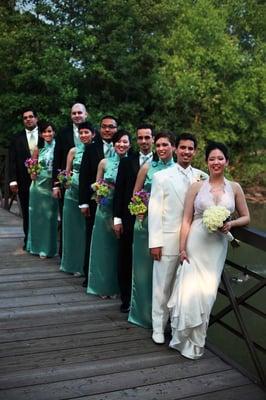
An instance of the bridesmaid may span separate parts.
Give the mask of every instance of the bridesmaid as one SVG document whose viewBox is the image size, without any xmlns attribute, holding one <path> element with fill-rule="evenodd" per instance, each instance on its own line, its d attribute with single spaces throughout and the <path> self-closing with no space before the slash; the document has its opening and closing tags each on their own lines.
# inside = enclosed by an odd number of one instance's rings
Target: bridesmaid
<svg viewBox="0 0 266 400">
<path fill-rule="evenodd" d="M 88 122 L 84 122 L 78 125 L 80 142 L 69 151 L 67 158 L 66 172 L 70 174 L 73 168 L 70 187 L 68 187 L 65 193 L 63 211 L 62 234 L 62 259 L 60 269 L 62 272 L 72 273 L 77 276 L 83 275 L 83 268 L 85 249 L 86 229 L 85 224 L 85 220 L 78 206 L 78 195 L 79 191 L 78 187 L 79 183 L 79 170 L 85 146 L 92 142 L 94 135 L 94 127 Z"/>
<path fill-rule="evenodd" d="M 52 197 L 51 186 L 52 188 L 52 174 L 53 158 L 55 142 L 54 138 L 55 132 L 54 125 L 48 122 L 39 125 L 39 133 L 45 142 L 39 147 L 35 148 L 33 155 L 33 158 L 38 159 L 41 169 L 39 175 L 31 174 L 32 183 L 30 188 L 29 209 L 29 231 L 27 245 L 27 251 L 33 254 L 39 255 L 41 259 L 48 257 L 54 257 L 57 253 L 57 215 L 58 211 L 57 200 Z"/>
<path fill-rule="evenodd" d="M 152 287 L 152 273 L 153 261 L 149 254 L 148 237 L 148 223 L 147 215 L 145 215 L 142 223 L 142 227 L 140 230 L 138 218 L 142 220 L 143 216 L 137 216 L 134 228 L 133 253 L 132 287 L 131 300 L 131 304 L 128 321 L 145 328 L 151 328 L 152 324 L 151 317 Z M 175 139 L 173 134 L 169 132 L 160 132 L 155 137 L 155 144 L 156 152 L 159 158 L 159 161 L 154 161 L 150 164 L 145 164 L 139 171 L 134 189 L 134 193 L 143 189 L 150 193 L 151 189 L 152 179 L 154 173 L 174 165 L 173 157 L 173 153 L 175 149 Z"/>
<path fill-rule="evenodd" d="M 107 198 L 105 204 L 98 204 L 92 235 L 89 269 L 87 293 L 99 295 L 103 298 L 119 294 L 119 290 L 117 274 L 117 240 L 113 230 L 112 220 L 113 214 L 113 200 L 114 188 L 112 188 Z M 103 179 L 110 184 L 115 184 L 120 159 L 126 156 L 130 146 L 130 134 L 124 130 L 119 130 L 114 135 L 112 140 L 115 152 L 114 156 L 110 158 L 101 160 L 98 166 L 96 181 Z"/>
</svg>

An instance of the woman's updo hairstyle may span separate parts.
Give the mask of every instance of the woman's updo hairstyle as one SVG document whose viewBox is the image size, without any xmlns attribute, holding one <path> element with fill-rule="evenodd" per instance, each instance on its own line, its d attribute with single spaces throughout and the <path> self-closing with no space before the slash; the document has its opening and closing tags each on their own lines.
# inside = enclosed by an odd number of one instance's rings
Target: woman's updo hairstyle
<svg viewBox="0 0 266 400">
<path fill-rule="evenodd" d="M 131 144 L 131 136 L 129 132 L 123 129 L 118 130 L 113 136 L 112 141 L 113 145 L 114 144 L 120 140 L 123 136 L 128 136 L 129 141 Z"/>
<path fill-rule="evenodd" d="M 53 130 L 55 133 L 55 128 L 54 124 L 48 121 L 42 121 L 38 124 L 38 128 L 39 134 L 41 134 L 50 126 Z"/>
<path fill-rule="evenodd" d="M 213 141 L 209 141 L 206 147 L 205 152 L 205 160 L 207 161 L 211 152 L 212 151 L 216 149 L 220 150 L 222 152 L 224 156 L 227 161 L 229 160 L 229 153 L 228 149 L 226 145 L 220 142 Z"/>
</svg>

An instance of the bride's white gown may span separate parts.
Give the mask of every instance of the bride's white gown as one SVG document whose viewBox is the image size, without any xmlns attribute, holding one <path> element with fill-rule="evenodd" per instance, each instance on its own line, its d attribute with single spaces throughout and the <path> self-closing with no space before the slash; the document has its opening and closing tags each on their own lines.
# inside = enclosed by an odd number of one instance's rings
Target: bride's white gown
<svg viewBox="0 0 266 400">
<path fill-rule="evenodd" d="M 204 210 L 214 205 L 219 205 L 224 206 L 232 213 L 235 207 L 234 194 L 230 182 L 224 179 L 224 190 L 218 201 L 214 201 L 210 185 L 208 180 L 204 182 L 195 199 L 194 206 L 194 217 L 189 234 L 187 244 L 187 253 L 190 263 L 185 262 L 178 267 L 176 278 L 172 294 L 168 303 L 170 309 L 171 315 L 172 339 L 169 345 L 170 347 L 178 350 L 184 356 L 192 359 L 196 359 L 203 355 L 206 335 L 210 313 L 216 298 L 218 288 L 226 256 L 228 242 L 226 236 L 220 232 L 209 233 L 202 222 L 202 217 Z"/>
</svg>

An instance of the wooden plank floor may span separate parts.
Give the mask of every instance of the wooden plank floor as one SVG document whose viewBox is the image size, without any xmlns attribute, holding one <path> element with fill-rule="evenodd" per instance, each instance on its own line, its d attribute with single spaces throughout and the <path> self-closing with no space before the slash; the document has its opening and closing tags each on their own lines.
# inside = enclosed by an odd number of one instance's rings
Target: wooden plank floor
<svg viewBox="0 0 266 400">
<path fill-rule="evenodd" d="M 209 351 L 199 361 L 191 361 L 182 357 L 165 345 L 161 346 L 155 345 L 150 338 L 151 332 L 128 323 L 125 315 L 119 313 L 119 300 L 104 300 L 86 294 L 81 286 L 82 278 L 78 278 L 59 272 L 58 259 L 41 260 L 37 257 L 31 256 L 21 250 L 22 242 L 21 220 L 0 208 L 0 255 L 1 259 L 0 278 L 0 400 L 39 400 L 88 399 L 92 400 L 149 399 L 158 400 L 162 399 L 217 400 L 225 399 L 236 400 L 256 400 L 265 399 L 265 393 L 248 379 Z"/>
</svg>

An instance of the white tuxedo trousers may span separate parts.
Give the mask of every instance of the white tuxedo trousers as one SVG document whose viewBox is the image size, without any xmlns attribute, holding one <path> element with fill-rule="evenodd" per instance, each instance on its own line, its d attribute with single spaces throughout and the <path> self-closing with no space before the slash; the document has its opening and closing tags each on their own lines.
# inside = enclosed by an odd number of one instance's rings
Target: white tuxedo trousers
<svg viewBox="0 0 266 400">
<path fill-rule="evenodd" d="M 160 261 L 154 261 L 153 266 L 153 281 L 152 304 L 152 321 L 153 331 L 159 333 L 163 333 L 169 318 L 169 310 L 167 306 L 168 301 L 172 292 L 172 289 L 174 284 L 177 267 L 178 255 L 163 255 Z"/>
</svg>

